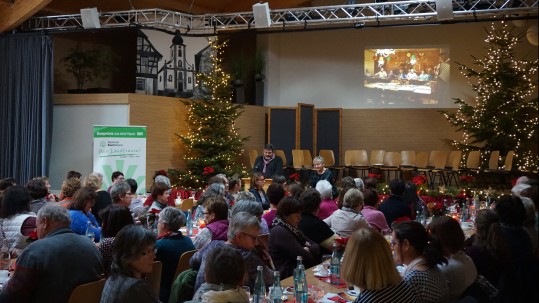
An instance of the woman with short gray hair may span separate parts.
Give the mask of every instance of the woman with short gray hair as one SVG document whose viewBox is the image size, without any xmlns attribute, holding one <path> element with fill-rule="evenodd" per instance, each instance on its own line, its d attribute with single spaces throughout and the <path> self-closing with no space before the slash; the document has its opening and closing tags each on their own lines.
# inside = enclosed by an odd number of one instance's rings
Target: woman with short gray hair
<svg viewBox="0 0 539 303">
<path fill-rule="evenodd" d="M 335 186 L 334 187 L 335 181 L 335 177 L 330 169 L 325 167 L 325 162 L 324 157 L 318 156 L 313 159 L 313 166 L 314 170 L 311 173 L 309 177 L 309 185 L 313 188 L 315 188 L 319 182 L 319 181 L 323 180 L 327 181 L 331 184 L 331 188 L 332 192 L 330 193 L 332 197 L 337 195 L 337 190 Z M 324 199 L 324 197 L 321 198 Z"/>
<path fill-rule="evenodd" d="M 157 260 L 162 261 L 163 267 L 161 277 L 160 300 L 163 302 L 168 302 L 170 293 L 170 289 L 180 256 L 185 252 L 196 249 L 195 248 L 192 241 L 189 236 L 184 236 L 179 230 L 180 227 L 185 224 L 185 216 L 181 210 L 169 206 L 165 208 L 160 212 L 157 226 L 158 230 L 158 236 L 156 246 L 157 251 L 156 256 Z"/>
<path fill-rule="evenodd" d="M 337 204 L 332 199 L 332 187 L 329 181 L 324 180 L 320 180 L 316 185 L 316 189 L 320 194 L 322 200 L 318 214 L 318 217 L 323 220 L 330 216 L 333 212 L 337 210 L 338 208 Z"/>
<path fill-rule="evenodd" d="M 324 221 L 331 229 L 342 237 L 348 237 L 357 230 L 364 227 L 370 227 L 366 220 L 360 212 L 363 207 L 363 195 L 359 189 L 351 188 L 346 193 L 344 196 L 343 206 L 341 210 L 336 210 L 333 214 L 324 220 Z"/>
<path fill-rule="evenodd" d="M 259 220 L 260 230 L 260 234 L 269 234 L 269 228 L 266 221 L 262 220 L 263 210 L 262 206 L 259 202 L 252 200 L 239 200 L 233 205 L 231 212 L 231 217 L 240 212 L 246 212 L 251 214 L 255 216 Z"/>
</svg>

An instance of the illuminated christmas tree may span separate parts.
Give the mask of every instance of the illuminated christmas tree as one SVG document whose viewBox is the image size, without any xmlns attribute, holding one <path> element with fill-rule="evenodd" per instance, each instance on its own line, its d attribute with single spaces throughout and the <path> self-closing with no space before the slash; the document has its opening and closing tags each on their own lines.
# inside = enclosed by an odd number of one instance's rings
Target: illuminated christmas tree
<svg viewBox="0 0 539 303">
<path fill-rule="evenodd" d="M 233 163 L 242 152 L 243 142 L 248 139 L 240 137 L 235 126 L 235 121 L 241 114 L 242 105 L 232 103 L 232 92 L 230 84 L 230 75 L 221 68 L 221 59 L 223 50 L 226 46 L 226 42 L 220 43 L 216 38 L 209 41 L 209 56 L 206 63 L 208 69 L 202 73 L 197 74 L 198 96 L 201 100 L 189 100 L 183 101 L 188 110 L 186 122 L 188 126 L 188 133 L 179 137 L 188 149 L 185 158 L 187 168 L 179 176 L 179 186 L 199 189 L 204 187 L 208 178 L 219 173 L 229 175 L 245 173 L 245 166 Z"/>
<path fill-rule="evenodd" d="M 487 55 L 482 58 L 477 58 L 473 56 L 476 69 L 457 63 L 461 72 L 468 80 L 477 94 L 474 101 L 469 103 L 459 98 L 454 98 L 455 102 L 459 107 L 456 113 L 442 112 L 451 125 L 463 133 L 463 138 L 458 141 L 451 140 L 451 144 L 461 151 L 480 150 L 486 152 L 499 150 L 502 156 L 511 150 L 515 151 L 515 167 L 522 170 L 538 167 L 537 147 L 538 115 L 538 104 L 537 91 L 533 97 L 537 81 L 537 75 L 538 61 L 517 60 L 515 56 L 514 47 L 521 42 L 522 36 L 514 35 L 506 22 L 502 22 L 501 28 L 496 28 L 493 24 L 485 41 L 490 44 Z"/>
</svg>

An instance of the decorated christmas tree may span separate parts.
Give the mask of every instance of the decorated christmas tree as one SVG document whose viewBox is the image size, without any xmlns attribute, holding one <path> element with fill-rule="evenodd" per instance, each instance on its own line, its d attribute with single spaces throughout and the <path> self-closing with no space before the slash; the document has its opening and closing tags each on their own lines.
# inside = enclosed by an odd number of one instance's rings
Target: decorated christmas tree
<svg viewBox="0 0 539 303">
<path fill-rule="evenodd" d="M 188 127 L 188 133 L 179 137 L 187 149 L 185 157 L 186 169 L 179 174 L 178 179 L 179 186 L 198 189 L 203 188 L 206 183 L 207 179 L 219 173 L 223 173 L 227 175 L 240 174 L 245 172 L 245 166 L 233 163 L 242 152 L 243 142 L 248 139 L 240 137 L 235 126 L 235 121 L 241 114 L 242 105 L 232 104 L 232 92 L 230 84 L 230 75 L 223 70 L 221 64 L 221 58 L 223 50 L 226 46 L 226 42 L 220 43 L 216 38 L 209 41 L 209 55 L 203 65 L 207 66 L 206 70 L 201 73 L 197 74 L 197 95 L 200 100 L 187 100 L 183 101 L 188 110 L 186 122 Z"/>
<path fill-rule="evenodd" d="M 461 151 L 480 150 L 486 152 L 499 150 L 502 156 L 514 149 L 516 168 L 523 170 L 537 167 L 538 163 L 537 149 L 538 113 L 538 101 L 536 89 L 538 61 L 517 60 L 514 47 L 521 42 L 523 35 L 516 35 L 506 22 L 501 22 L 501 27 L 497 28 L 493 23 L 485 41 L 489 44 L 488 53 L 482 58 L 477 58 L 473 56 L 475 68 L 458 63 L 459 68 L 477 94 L 474 101 L 467 102 L 459 98 L 453 99 L 458 106 L 457 113 L 441 111 L 453 127 L 462 132 L 462 140 L 451 140 L 451 144 Z"/>
</svg>

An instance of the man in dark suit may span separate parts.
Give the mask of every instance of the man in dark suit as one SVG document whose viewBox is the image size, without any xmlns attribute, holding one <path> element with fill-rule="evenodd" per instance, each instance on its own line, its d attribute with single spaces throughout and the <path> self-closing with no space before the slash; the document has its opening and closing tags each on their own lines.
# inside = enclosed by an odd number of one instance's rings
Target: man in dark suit
<svg viewBox="0 0 539 303">
<path fill-rule="evenodd" d="M 404 200 L 403 196 L 405 189 L 405 185 L 404 181 L 397 179 L 391 181 L 389 185 L 391 194 L 378 208 L 385 216 L 388 226 L 391 227 L 391 223 L 395 220 L 402 217 L 406 217 L 411 218 L 411 210 Z"/>
<path fill-rule="evenodd" d="M 282 159 L 274 154 L 273 149 L 273 144 L 267 144 L 264 148 L 264 153 L 262 156 L 258 156 L 254 164 L 253 168 L 253 172 L 259 172 L 263 174 L 265 178 L 273 178 L 271 177 L 276 174 L 283 175 L 283 164 Z"/>
</svg>

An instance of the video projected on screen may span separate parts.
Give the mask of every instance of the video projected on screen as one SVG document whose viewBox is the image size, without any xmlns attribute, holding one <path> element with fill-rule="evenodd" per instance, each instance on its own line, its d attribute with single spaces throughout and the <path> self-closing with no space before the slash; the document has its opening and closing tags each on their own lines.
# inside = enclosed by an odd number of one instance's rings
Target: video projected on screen
<svg viewBox="0 0 539 303">
<path fill-rule="evenodd" d="M 392 49 L 372 48 L 364 51 L 364 86 L 368 104 L 375 106 L 402 107 L 428 107 L 447 106 L 452 104 L 449 94 L 449 48 L 412 48 Z"/>
</svg>

